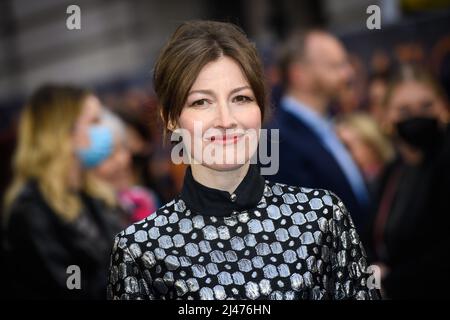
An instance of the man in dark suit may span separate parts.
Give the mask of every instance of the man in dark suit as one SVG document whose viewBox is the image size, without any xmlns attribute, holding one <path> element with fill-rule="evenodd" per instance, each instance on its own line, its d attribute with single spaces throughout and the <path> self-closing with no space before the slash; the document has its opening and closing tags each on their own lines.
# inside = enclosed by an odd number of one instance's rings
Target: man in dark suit
<svg viewBox="0 0 450 320">
<path fill-rule="evenodd" d="M 305 187 L 329 189 L 340 197 L 350 212 L 357 227 L 361 231 L 365 224 L 369 205 L 369 197 L 365 183 L 359 170 L 350 155 L 336 135 L 332 123 L 328 117 L 330 103 L 335 99 L 344 86 L 348 85 L 353 75 L 353 71 L 348 63 L 345 49 L 339 41 L 332 35 L 323 31 L 316 30 L 292 35 L 286 44 L 280 60 L 285 92 L 278 103 L 273 119 L 268 127 L 279 129 L 279 168 L 278 173 L 272 176 L 266 176 L 270 180 Z"/>
</svg>

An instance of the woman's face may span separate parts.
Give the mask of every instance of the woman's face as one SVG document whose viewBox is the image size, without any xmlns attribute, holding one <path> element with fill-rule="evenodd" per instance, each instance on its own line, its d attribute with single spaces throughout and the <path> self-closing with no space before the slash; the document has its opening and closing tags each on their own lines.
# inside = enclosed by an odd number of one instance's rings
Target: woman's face
<svg viewBox="0 0 450 320">
<path fill-rule="evenodd" d="M 249 161 L 255 152 L 257 147 L 261 125 L 261 113 L 253 92 L 239 65 L 231 58 L 224 56 L 205 65 L 199 74 L 190 91 L 178 121 L 177 127 L 182 130 L 183 141 L 193 163 L 199 163 L 211 169 L 223 171 L 236 169 Z"/>
<path fill-rule="evenodd" d="M 98 124 L 100 122 L 102 110 L 102 106 L 101 103 L 97 97 L 93 95 L 88 95 L 85 99 L 82 105 L 81 112 L 79 117 L 76 122 L 74 131 L 73 135 L 73 139 L 74 149 L 76 150 L 88 147 L 90 143 L 89 135 L 88 131 L 90 126 L 94 124 Z"/>
<path fill-rule="evenodd" d="M 103 161 L 97 166 L 93 169 L 94 173 L 104 181 L 108 182 L 112 186 L 117 190 L 121 189 L 128 186 L 130 174 L 131 174 L 130 167 L 130 153 L 128 149 L 120 139 L 121 138 L 116 136 L 114 149 L 111 155 L 107 159 Z"/>
<path fill-rule="evenodd" d="M 387 117 L 390 125 L 392 126 L 401 121 L 414 117 L 426 117 L 438 119 L 440 122 L 445 123 L 447 118 L 447 111 L 444 103 L 432 89 L 428 85 L 415 81 L 409 81 L 401 84 L 394 88 L 388 107 Z"/>
</svg>

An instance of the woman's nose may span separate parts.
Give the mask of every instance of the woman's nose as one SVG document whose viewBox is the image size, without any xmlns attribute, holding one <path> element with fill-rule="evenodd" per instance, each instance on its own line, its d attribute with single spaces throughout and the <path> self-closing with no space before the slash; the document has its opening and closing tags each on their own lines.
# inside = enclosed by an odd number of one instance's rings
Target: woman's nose
<svg viewBox="0 0 450 320">
<path fill-rule="evenodd" d="M 220 103 L 217 109 L 217 112 L 215 125 L 216 127 L 229 128 L 236 126 L 236 121 L 233 115 L 232 111 L 229 106 L 228 103 L 222 102 L 224 103 Z"/>
</svg>

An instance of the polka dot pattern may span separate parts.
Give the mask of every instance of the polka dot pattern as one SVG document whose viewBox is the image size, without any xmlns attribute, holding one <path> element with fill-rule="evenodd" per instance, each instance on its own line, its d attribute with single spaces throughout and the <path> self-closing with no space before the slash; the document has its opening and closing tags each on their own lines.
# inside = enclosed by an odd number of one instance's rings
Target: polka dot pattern
<svg viewBox="0 0 450 320">
<path fill-rule="evenodd" d="M 252 300 L 261 299 L 287 300 L 308 299 L 379 299 L 378 291 L 367 287 L 368 274 L 365 253 L 351 218 L 340 199 L 330 191 L 294 187 L 266 181 L 263 196 L 256 208 L 225 217 L 215 216 L 203 216 L 189 209 L 180 196 L 161 208 L 154 214 L 122 231 L 115 239 L 111 260 L 108 290 L 108 299 L 199 299 L 203 300 L 248 299 Z"/>
</svg>

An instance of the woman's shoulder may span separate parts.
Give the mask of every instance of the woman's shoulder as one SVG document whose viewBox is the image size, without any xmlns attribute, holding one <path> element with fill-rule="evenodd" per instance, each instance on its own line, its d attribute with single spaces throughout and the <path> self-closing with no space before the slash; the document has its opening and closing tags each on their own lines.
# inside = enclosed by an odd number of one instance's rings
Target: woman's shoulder
<svg viewBox="0 0 450 320">
<path fill-rule="evenodd" d="M 34 180 L 29 180 L 24 183 L 23 184 L 18 191 L 13 203 L 19 203 L 24 201 L 35 200 L 40 197 L 39 196 L 40 192 L 39 190 L 38 183 Z"/>
<path fill-rule="evenodd" d="M 315 218 L 316 219 L 322 218 L 340 221 L 347 220 L 345 225 L 353 226 L 353 222 L 345 205 L 338 195 L 330 190 L 318 188 L 311 188 L 298 186 L 294 186 L 270 181 L 266 180 L 266 184 L 264 194 L 266 198 L 269 198 L 267 202 L 268 206 L 273 205 L 280 208 L 283 212 L 292 212 L 292 214 L 301 214 L 305 216 L 309 219 Z M 287 205 L 290 209 L 285 209 Z"/>
<path fill-rule="evenodd" d="M 115 236 L 112 251 L 114 257 L 119 256 L 117 251 L 121 251 L 131 260 L 141 259 L 148 265 L 152 265 L 156 258 L 164 258 L 165 254 L 163 248 L 173 243 L 176 247 L 180 247 L 184 245 L 184 239 L 178 236 L 172 237 L 163 233 L 168 232 L 172 229 L 181 221 L 178 213 L 185 211 L 185 205 L 179 195 L 171 201 L 167 203 L 145 218 L 130 225 Z"/>
<path fill-rule="evenodd" d="M 20 216 L 28 216 L 32 215 L 34 216 L 39 213 L 46 213 L 46 207 L 36 181 L 30 180 L 25 183 L 21 188 L 12 202 L 9 208 L 8 213 L 9 215 Z"/>
<path fill-rule="evenodd" d="M 54 215 L 48 204 L 44 201 L 42 196 L 36 183 L 32 182 L 27 182 L 21 189 L 9 207 L 6 212 L 5 231 L 9 239 L 13 238 L 17 240 L 23 241 L 23 238 L 32 234 L 48 234 L 50 230 L 54 230 L 55 222 Z"/>
<path fill-rule="evenodd" d="M 130 225 L 119 233 L 117 234 L 116 238 L 122 238 L 127 239 L 127 242 L 131 242 L 144 243 L 153 240 L 157 240 L 160 236 L 159 227 L 163 227 L 168 224 L 178 222 L 179 217 L 174 215 L 175 212 L 182 212 L 185 208 L 184 203 L 178 196 L 171 201 L 165 204 L 154 212 L 149 215 L 145 218 Z"/>
<path fill-rule="evenodd" d="M 274 182 L 267 180 L 264 182 L 266 183 L 265 194 L 267 196 L 281 197 L 286 204 L 303 203 L 307 203 L 312 204 L 313 207 L 317 207 L 319 209 L 324 206 L 331 206 L 336 205 L 342 202 L 338 196 L 333 192 L 329 190 L 318 188 L 311 188 L 299 186 L 295 186 L 289 185 L 282 183 Z"/>
</svg>

